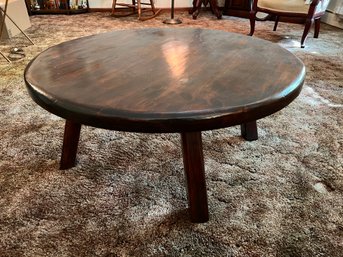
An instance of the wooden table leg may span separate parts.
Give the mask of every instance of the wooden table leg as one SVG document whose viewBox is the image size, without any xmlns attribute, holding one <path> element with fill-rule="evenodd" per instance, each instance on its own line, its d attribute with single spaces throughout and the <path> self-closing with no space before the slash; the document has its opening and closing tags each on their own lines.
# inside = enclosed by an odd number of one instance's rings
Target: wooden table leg
<svg viewBox="0 0 343 257">
<path fill-rule="evenodd" d="M 192 222 L 199 223 L 206 222 L 209 218 L 208 213 L 207 192 L 206 190 L 205 173 L 202 144 L 201 132 L 185 132 L 181 134 L 183 157 L 184 166 L 187 182 L 188 197 L 190 214 Z"/>
<path fill-rule="evenodd" d="M 66 120 L 65 127 L 63 143 L 62 152 L 60 163 L 60 169 L 62 170 L 71 168 L 75 166 L 76 157 L 78 144 L 80 135 L 81 125 L 81 124 Z"/>
<path fill-rule="evenodd" d="M 252 121 L 247 123 L 241 124 L 241 133 L 242 137 L 243 137 L 248 141 L 253 141 L 258 139 L 258 136 L 257 125 L 256 121 Z"/>
</svg>

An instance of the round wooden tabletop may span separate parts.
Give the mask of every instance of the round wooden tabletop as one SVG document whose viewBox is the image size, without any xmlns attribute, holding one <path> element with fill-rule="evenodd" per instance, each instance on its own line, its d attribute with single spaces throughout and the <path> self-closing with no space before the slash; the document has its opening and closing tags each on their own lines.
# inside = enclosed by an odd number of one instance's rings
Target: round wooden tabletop
<svg viewBox="0 0 343 257">
<path fill-rule="evenodd" d="M 149 28 L 144 29 L 117 31 L 80 38 L 51 47 L 32 60 L 25 70 L 25 81 L 30 94 L 37 103 L 49 111 L 68 120 L 91 126 L 116 130 L 140 132 L 177 132 L 200 131 L 225 127 L 244 123 L 270 115 L 288 105 L 300 92 L 305 76 L 305 68 L 302 62 L 291 53 L 276 44 L 255 38 L 228 32 L 195 28 Z"/>
</svg>

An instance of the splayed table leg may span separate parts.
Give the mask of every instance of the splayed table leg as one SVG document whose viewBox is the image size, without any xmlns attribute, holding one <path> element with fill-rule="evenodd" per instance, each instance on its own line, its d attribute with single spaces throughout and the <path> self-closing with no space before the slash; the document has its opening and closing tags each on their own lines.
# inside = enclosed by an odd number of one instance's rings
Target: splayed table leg
<svg viewBox="0 0 343 257">
<path fill-rule="evenodd" d="M 65 127 L 63 143 L 61 160 L 60 163 L 60 169 L 62 170 L 71 168 L 75 166 L 76 157 L 78 144 L 80 135 L 81 125 L 81 124 L 66 120 Z"/>
<path fill-rule="evenodd" d="M 200 223 L 208 221 L 209 218 L 208 213 L 207 194 L 206 189 L 205 174 L 203 154 L 201 132 L 185 132 L 181 133 L 183 156 L 184 166 L 187 182 L 189 208 L 192 222 Z"/>
</svg>

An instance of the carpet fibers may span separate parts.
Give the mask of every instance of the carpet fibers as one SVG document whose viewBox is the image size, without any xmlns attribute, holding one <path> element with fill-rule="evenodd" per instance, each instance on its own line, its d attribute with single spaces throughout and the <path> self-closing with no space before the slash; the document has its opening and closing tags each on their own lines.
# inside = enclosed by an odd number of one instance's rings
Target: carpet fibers
<svg viewBox="0 0 343 257">
<path fill-rule="evenodd" d="M 314 40 L 310 32 L 306 49 L 300 49 L 300 42 L 303 25 L 280 23 L 277 32 L 272 32 L 272 22 L 257 22 L 255 36 L 281 45 L 299 57 L 306 64 L 307 76 L 301 95 L 282 111 L 258 121 L 259 139 L 253 142 L 243 141 L 238 127 L 203 132 L 206 177 L 209 201 L 210 221 L 204 224 L 191 224 L 187 211 L 187 200 L 179 134 L 143 134 L 109 131 L 88 127 L 82 127 L 77 167 L 62 171 L 58 169 L 64 125 L 64 121 L 41 108 L 32 101 L 27 92 L 23 80 L 23 70 L 30 60 L 40 52 L 58 43 L 84 36 L 114 30 L 148 27 L 168 27 L 161 22 L 170 16 L 165 12 L 154 19 L 142 22 L 133 17 L 113 18 L 107 13 L 88 13 L 77 15 L 42 15 L 30 17 L 32 25 L 26 32 L 36 44 L 32 45 L 21 35 L 1 43 L 0 50 L 7 55 L 13 47 L 22 48 L 26 56 L 9 64 L 0 55 L 0 256 L 101 256 L 105 257 L 134 256 L 221 256 L 225 257 L 252 256 L 320 256 L 343 257 L 343 31 L 323 24 L 319 38 Z M 196 21 L 186 12 L 177 12 L 176 16 L 184 21 L 177 27 L 202 27 L 246 34 L 249 30 L 249 20 L 226 16 L 219 20 L 209 12 L 201 12 Z"/>
</svg>

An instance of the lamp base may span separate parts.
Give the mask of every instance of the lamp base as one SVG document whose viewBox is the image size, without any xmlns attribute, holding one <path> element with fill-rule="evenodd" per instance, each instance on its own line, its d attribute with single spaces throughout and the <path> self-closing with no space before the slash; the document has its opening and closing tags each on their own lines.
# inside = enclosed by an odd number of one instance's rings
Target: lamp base
<svg viewBox="0 0 343 257">
<path fill-rule="evenodd" d="M 179 19 L 169 18 L 171 19 L 167 19 L 163 21 L 163 23 L 168 24 L 174 25 L 179 24 L 180 24 L 183 22 Z"/>
</svg>

